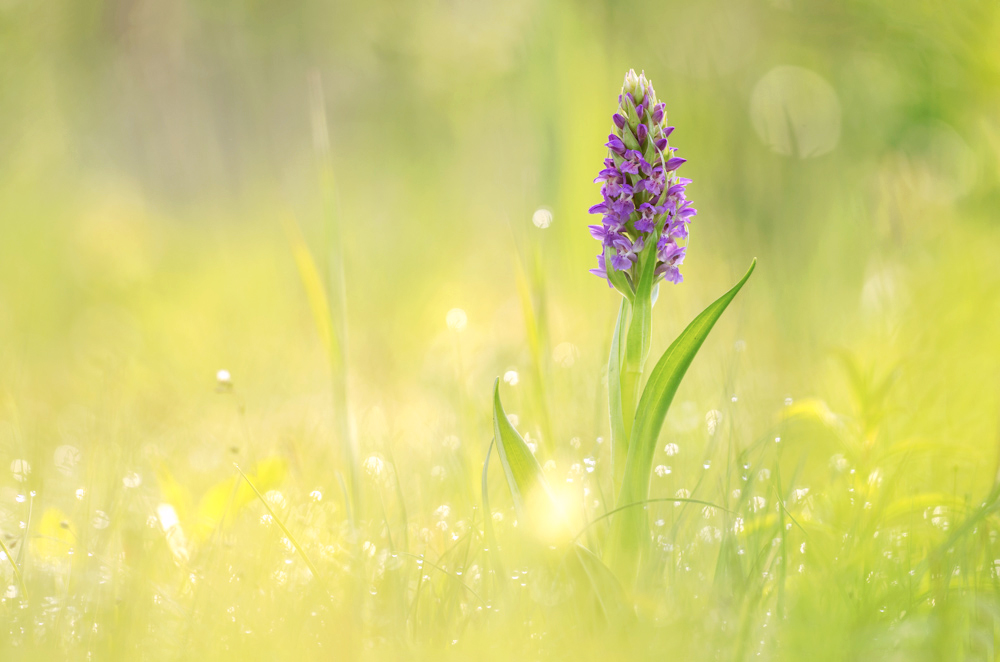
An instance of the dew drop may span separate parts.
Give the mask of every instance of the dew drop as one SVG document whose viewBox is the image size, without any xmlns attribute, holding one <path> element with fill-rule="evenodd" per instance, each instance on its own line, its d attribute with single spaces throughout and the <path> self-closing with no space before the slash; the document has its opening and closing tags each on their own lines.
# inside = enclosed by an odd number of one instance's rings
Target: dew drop
<svg viewBox="0 0 1000 662">
<path fill-rule="evenodd" d="M 548 208 L 539 208 L 532 214 L 532 222 L 537 228 L 544 229 L 549 228 L 553 221 L 553 214 Z"/>
<path fill-rule="evenodd" d="M 466 313 L 462 308 L 452 308 L 446 315 L 446 324 L 449 329 L 455 332 L 461 332 L 465 330 L 468 321 Z"/>
<path fill-rule="evenodd" d="M 101 530 L 106 529 L 110 524 L 110 519 L 107 513 L 101 510 L 96 510 L 92 522 L 92 526 L 96 529 Z"/>
</svg>

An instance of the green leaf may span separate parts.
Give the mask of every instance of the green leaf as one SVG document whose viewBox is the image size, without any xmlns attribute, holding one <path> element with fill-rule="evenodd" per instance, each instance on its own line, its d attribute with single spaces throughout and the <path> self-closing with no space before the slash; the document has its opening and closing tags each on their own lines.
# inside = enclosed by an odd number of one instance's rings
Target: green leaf
<svg viewBox="0 0 1000 662">
<path fill-rule="evenodd" d="M 549 542 L 568 540 L 572 538 L 563 512 L 551 495 L 540 465 L 527 445 L 508 419 L 501 403 L 499 392 L 499 377 L 494 384 L 493 410 L 494 418 L 494 437 L 504 473 L 512 495 L 519 521 L 524 522 L 533 533 Z"/>
<path fill-rule="evenodd" d="M 621 620 L 628 611 L 621 586 L 610 570 L 591 552 L 575 542 L 564 514 L 551 494 L 540 467 L 527 445 L 507 418 L 499 396 L 499 378 L 494 383 L 494 439 L 505 475 L 513 497 L 518 519 L 535 538 L 543 541 L 548 545 L 540 548 L 542 558 L 553 559 L 553 554 L 567 555 L 573 579 L 586 585 L 599 605 L 604 618 L 609 621 Z M 499 583 L 503 584 L 503 570 L 494 533 L 490 520 L 487 479 L 488 456 L 483 470 L 482 485 L 486 536 Z"/>
<path fill-rule="evenodd" d="M 628 435 L 625 427 L 622 397 L 622 370 L 625 344 L 622 340 L 626 333 L 631 312 L 629 300 L 622 298 L 610 352 L 608 364 L 608 384 L 612 461 L 613 485 L 616 494 L 620 487 L 624 471 L 628 447 Z"/>
<path fill-rule="evenodd" d="M 652 296 L 655 267 L 657 262 L 655 241 L 650 238 L 640 255 L 640 267 L 626 343 L 626 372 L 634 372 L 641 373 L 649 350 L 651 334 Z"/>
<path fill-rule="evenodd" d="M 701 346 L 716 322 L 749 278 L 756 265 L 756 258 L 744 276 L 734 287 L 699 314 L 670 346 L 656 364 L 640 399 L 631 433 L 624 477 L 615 507 L 621 507 L 648 499 L 652 460 L 658 437 L 672 400 L 683 377 Z M 648 521 L 645 509 L 627 508 L 613 519 L 607 551 L 609 564 L 626 585 L 634 583 L 641 552 L 648 541 Z"/>
<path fill-rule="evenodd" d="M 298 270 L 317 329 L 329 361 L 334 370 L 339 370 L 342 357 L 341 340 L 336 333 L 328 297 L 322 278 L 299 226 L 292 217 L 287 216 L 284 218 L 286 230 Z"/>
</svg>

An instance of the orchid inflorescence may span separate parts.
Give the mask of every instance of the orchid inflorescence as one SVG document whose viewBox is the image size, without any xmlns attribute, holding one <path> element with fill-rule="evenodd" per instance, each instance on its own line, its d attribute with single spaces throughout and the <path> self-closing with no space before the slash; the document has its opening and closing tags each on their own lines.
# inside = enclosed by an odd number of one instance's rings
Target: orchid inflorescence
<svg viewBox="0 0 1000 662">
<path fill-rule="evenodd" d="M 686 248 L 677 243 L 688 238 L 688 222 L 697 213 L 685 196 L 685 187 L 692 180 L 677 176 L 677 169 L 687 160 L 674 156 L 676 149 L 669 146 L 668 139 L 674 128 L 666 125 L 665 104 L 657 100 L 652 85 L 644 76 L 631 70 L 626 75 L 617 111 L 613 116 L 614 127 L 607 143 L 609 154 L 595 182 L 602 182 L 602 202 L 589 208 L 590 214 L 603 214 L 601 224 L 588 226 L 592 236 L 602 242 L 602 251 L 598 256 L 598 267 L 590 272 L 608 280 L 610 286 L 633 289 L 638 280 L 638 265 L 645 249 L 655 242 L 655 281 L 662 277 L 675 284 L 684 281 L 679 269 L 685 258 Z"/>
</svg>

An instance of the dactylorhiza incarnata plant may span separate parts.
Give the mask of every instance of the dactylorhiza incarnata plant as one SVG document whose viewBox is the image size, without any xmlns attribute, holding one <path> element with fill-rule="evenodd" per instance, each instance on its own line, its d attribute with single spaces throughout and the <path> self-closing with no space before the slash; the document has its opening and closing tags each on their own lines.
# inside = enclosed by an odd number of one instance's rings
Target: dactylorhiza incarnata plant
<svg viewBox="0 0 1000 662">
<path fill-rule="evenodd" d="M 594 274 L 604 278 L 622 297 L 611 346 L 607 374 L 611 438 L 611 480 L 616 497 L 610 527 L 598 550 L 575 550 L 591 578 L 610 569 L 625 589 L 634 587 L 642 572 L 655 566 L 643 562 L 648 556 L 650 535 L 647 509 L 653 456 L 667 412 L 681 380 L 710 331 L 752 273 L 756 260 L 737 284 L 698 315 L 660 357 L 640 390 L 650 347 L 652 311 L 661 279 L 677 284 L 683 281 L 679 268 L 685 257 L 689 223 L 696 212 L 684 194 L 690 180 L 677 176 L 677 169 L 685 162 L 668 143 L 673 127 L 667 126 L 665 103 L 660 102 L 645 75 L 629 71 L 624 80 L 607 145 L 609 153 L 595 182 L 601 183 L 602 202 L 590 208 L 590 214 L 602 214 L 601 224 L 589 226 L 590 234 L 603 245 Z M 555 526 L 559 508 L 553 504 L 538 461 L 506 417 L 499 398 L 498 381 L 494 385 L 494 438 L 520 520 L 533 521 L 544 531 L 566 530 L 564 526 Z M 548 506 L 528 508 L 527 494 L 542 495 L 534 501 Z"/>
</svg>

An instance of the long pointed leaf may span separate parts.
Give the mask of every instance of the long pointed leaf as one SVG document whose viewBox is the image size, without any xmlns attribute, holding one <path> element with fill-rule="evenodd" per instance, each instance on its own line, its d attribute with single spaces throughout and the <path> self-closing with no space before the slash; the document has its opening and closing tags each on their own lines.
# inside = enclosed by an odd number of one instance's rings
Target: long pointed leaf
<svg viewBox="0 0 1000 662">
<path fill-rule="evenodd" d="M 654 368 L 640 399 L 631 433 L 623 483 L 616 503 L 618 507 L 645 500 L 648 496 L 650 475 L 655 446 L 670 405 L 679 385 L 696 354 L 716 322 L 752 274 L 756 264 L 755 258 L 745 275 L 736 285 L 697 316 L 664 353 Z M 648 518 L 645 509 L 628 508 L 613 519 L 608 548 L 608 562 L 627 586 L 634 581 L 641 551 L 647 543 Z"/>
<path fill-rule="evenodd" d="M 567 520 L 549 490 L 540 466 L 531 451 L 506 416 L 499 395 L 499 378 L 494 383 L 494 440 L 513 497 L 519 520 L 538 538 L 544 539 L 552 549 L 568 547 L 579 572 L 577 579 L 585 578 L 607 620 L 617 620 L 626 612 L 621 588 L 613 574 L 593 553 L 576 543 L 571 534 Z M 488 458 L 483 475 L 483 503 L 488 504 L 488 493 L 486 481 Z M 495 537 L 489 544 L 492 551 L 497 548 Z M 488 536 L 492 539 L 492 528 L 487 523 Z M 488 519 L 492 516 L 487 511 L 484 515 Z M 495 561 L 498 567 L 501 561 L 497 557 Z"/>
<path fill-rule="evenodd" d="M 562 511 L 551 495 L 540 465 L 525 442 L 507 418 L 500 399 L 498 377 L 494 385 L 494 436 L 503 469 L 513 498 L 519 521 L 524 522 L 536 533 L 550 541 L 571 538 L 568 525 Z"/>
</svg>

